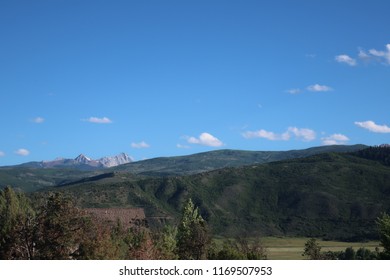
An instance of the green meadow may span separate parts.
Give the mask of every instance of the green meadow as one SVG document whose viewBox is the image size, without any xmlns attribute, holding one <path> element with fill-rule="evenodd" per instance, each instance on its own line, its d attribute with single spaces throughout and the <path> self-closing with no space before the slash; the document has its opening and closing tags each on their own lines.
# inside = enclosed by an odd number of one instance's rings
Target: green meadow
<svg viewBox="0 0 390 280">
<path fill-rule="evenodd" d="M 266 248 L 268 257 L 268 259 L 273 260 L 301 260 L 306 259 L 302 255 L 306 241 L 310 238 L 296 237 L 263 237 L 262 240 L 263 244 Z M 375 247 L 379 247 L 379 241 L 357 242 L 351 242 L 329 241 L 317 240 L 321 247 L 323 252 L 330 251 L 344 251 L 346 248 L 351 247 L 356 250 L 360 248 L 365 248 L 375 252 Z"/>
</svg>

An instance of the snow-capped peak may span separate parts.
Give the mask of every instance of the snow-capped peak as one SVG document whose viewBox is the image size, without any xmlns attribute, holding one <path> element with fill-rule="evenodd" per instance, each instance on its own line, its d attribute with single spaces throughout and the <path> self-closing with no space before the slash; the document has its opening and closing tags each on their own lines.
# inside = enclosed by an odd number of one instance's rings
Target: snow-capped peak
<svg viewBox="0 0 390 280">
<path fill-rule="evenodd" d="M 79 156 L 75 158 L 75 161 L 83 164 L 87 164 L 92 161 L 91 159 L 87 157 L 83 154 L 80 154 Z"/>
<path fill-rule="evenodd" d="M 98 160 L 104 167 L 112 167 L 132 162 L 132 160 L 126 153 L 122 153 L 116 156 L 104 157 Z"/>
</svg>

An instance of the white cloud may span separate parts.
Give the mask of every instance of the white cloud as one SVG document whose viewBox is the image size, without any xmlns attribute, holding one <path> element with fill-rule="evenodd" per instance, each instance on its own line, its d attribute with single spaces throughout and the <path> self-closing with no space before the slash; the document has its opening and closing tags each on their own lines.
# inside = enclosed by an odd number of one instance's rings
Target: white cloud
<svg viewBox="0 0 390 280">
<path fill-rule="evenodd" d="M 140 149 L 143 148 L 148 148 L 151 146 L 144 141 L 142 141 L 138 143 L 131 143 L 131 147 L 134 148 Z"/>
<path fill-rule="evenodd" d="M 315 85 L 311 85 L 307 87 L 307 90 L 315 92 L 325 92 L 333 90 L 331 87 L 325 85 L 313 84 Z"/>
<path fill-rule="evenodd" d="M 252 138 L 264 138 L 272 141 L 283 140 L 288 140 L 290 139 L 290 135 L 288 133 L 286 134 L 277 134 L 273 132 L 267 131 L 263 129 L 256 131 L 247 131 L 243 133 L 243 135 L 244 137 L 249 139 Z"/>
<path fill-rule="evenodd" d="M 301 90 L 298 88 L 295 88 L 291 89 L 285 91 L 288 93 L 293 94 L 297 94 L 301 93 Z"/>
<path fill-rule="evenodd" d="M 44 122 L 45 120 L 45 119 L 41 117 L 37 117 L 33 119 L 32 118 L 32 122 L 39 124 Z"/>
<path fill-rule="evenodd" d="M 356 60 L 347 55 L 343 54 L 344 55 L 339 55 L 335 57 L 335 59 L 336 61 L 341 63 L 345 63 L 351 66 L 356 66 L 357 64 Z"/>
<path fill-rule="evenodd" d="M 316 138 L 316 134 L 313 130 L 305 128 L 303 128 L 289 127 L 287 132 L 285 133 L 291 133 L 297 137 L 298 138 L 303 140 L 304 141 L 311 141 L 315 139 Z"/>
<path fill-rule="evenodd" d="M 346 144 L 350 139 L 346 136 L 342 134 L 333 134 L 333 135 L 326 137 L 321 138 L 323 146 L 324 145 L 339 145 Z"/>
<path fill-rule="evenodd" d="M 273 141 L 286 141 L 290 140 L 292 136 L 295 136 L 297 139 L 305 141 L 311 141 L 315 139 L 316 138 L 316 134 L 313 130 L 305 128 L 290 127 L 283 133 L 279 134 L 262 129 L 257 131 L 248 131 L 243 133 L 243 137 L 248 138 L 262 138 L 267 139 Z"/>
<path fill-rule="evenodd" d="M 386 64 L 390 64 L 390 44 L 387 44 L 386 46 L 386 50 L 384 51 L 379 51 L 375 49 L 373 49 L 369 50 L 369 53 L 374 56 L 384 59 Z"/>
<path fill-rule="evenodd" d="M 187 138 L 187 142 L 191 144 L 197 144 L 207 146 L 215 147 L 219 147 L 224 145 L 224 143 L 217 138 L 210 134 L 206 132 L 204 132 L 198 137 L 200 138 L 193 137 L 189 137 Z"/>
<path fill-rule="evenodd" d="M 390 127 L 389 127 L 386 125 L 379 125 L 372 121 L 367 121 L 363 122 L 355 122 L 355 125 L 366 129 L 372 132 L 379 133 L 390 133 Z"/>
<path fill-rule="evenodd" d="M 84 120 L 84 121 L 92 123 L 103 124 L 108 124 L 113 122 L 108 118 L 106 117 L 100 118 L 94 117 L 90 117 L 90 118 Z"/>
<path fill-rule="evenodd" d="M 6 154 L 2 151 L 0 151 L 0 157 L 4 157 L 5 155 Z"/>
<path fill-rule="evenodd" d="M 22 156 L 28 156 L 30 153 L 30 151 L 26 149 L 20 148 L 22 149 L 17 149 L 19 150 L 15 151 L 15 154 Z"/>
</svg>

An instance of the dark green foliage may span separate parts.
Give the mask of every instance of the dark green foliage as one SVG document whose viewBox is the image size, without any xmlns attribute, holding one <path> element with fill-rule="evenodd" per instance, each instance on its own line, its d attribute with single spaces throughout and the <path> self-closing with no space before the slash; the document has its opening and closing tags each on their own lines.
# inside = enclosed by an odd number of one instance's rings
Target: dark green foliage
<svg viewBox="0 0 390 280">
<path fill-rule="evenodd" d="M 348 247 L 347 249 L 346 247 L 345 254 L 345 259 L 348 260 L 352 260 L 356 259 L 356 252 L 352 247 Z"/>
<path fill-rule="evenodd" d="M 373 260 L 378 259 L 380 254 L 379 255 L 378 247 L 376 251 L 373 252 L 368 249 L 364 248 L 359 248 L 356 252 L 356 260 Z"/>
<path fill-rule="evenodd" d="M 344 250 L 346 251 L 336 252 L 330 252 L 323 253 L 324 257 L 324 259 L 333 260 L 375 260 L 380 258 L 380 253 L 378 250 L 373 252 L 366 248 L 360 248 L 356 250 L 351 247 L 349 247 Z"/>
<path fill-rule="evenodd" d="M 0 192 L 0 259 L 29 259 L 33 258 L 34 251 L 33 248 L 33 241 L 35 221 L 35 213 L 25 195 L 14 191 L 12 188 L 8 187 L 1 191 Z"/>
<path fill-rule="evenodd" d="M 370 147 L 366 149 L 360 150 L 353 153 L 351 154 L 354 154 L 360 157 L 372 160 L 379 161 L 384 164 L 386 165 L 390 165 L 390 145 L 386 144 L 383 145 Z"/>
<path fill-rule="evenodd" d="M 384 249 L 382 253 L 381 254 L 381 258 L 384 259 L 390 259 L 390 217 L 387 213 L 383 213 L 382 216 L 377 219 L 378 231 L 379 229 L 380 244 Z"/>
</svg>

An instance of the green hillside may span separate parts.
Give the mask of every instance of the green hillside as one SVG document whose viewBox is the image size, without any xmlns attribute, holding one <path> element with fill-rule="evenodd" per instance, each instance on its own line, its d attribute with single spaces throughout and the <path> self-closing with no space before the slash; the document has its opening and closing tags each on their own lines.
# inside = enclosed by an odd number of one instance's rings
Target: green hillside
<svg viewBox="0 0 390 280">
<path fill-rule="evenodd" d="M 161 178 L 146 178 L 140 179 L 125 176 L 126 172 L 116 172 L 102 179 L 61 187 L 62 191 L 73 194 L 83 207 L 107 207 L 128 206 L 144 207 L 148 216 L 154 218 L 155 224 L 166 222 L 174 222 L 178 216 L 183 202 L 190 197 L 196 202 L 215 234 L 229 236 L 240 234 L 256 235 L 313 236 L 329 239 L 354 240 L 372 239 L 377 238 L 375 220 L 383 211 L 390 212 L 390 167 L 376 160 L 368 159 L 354 153 L 325 153 L 309 157 L 234 168 L 228 168 L 186 176 L 173 176 Z"/>
</svg>

